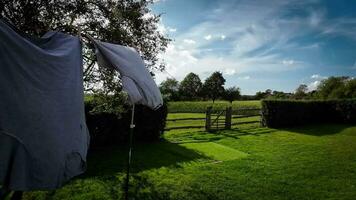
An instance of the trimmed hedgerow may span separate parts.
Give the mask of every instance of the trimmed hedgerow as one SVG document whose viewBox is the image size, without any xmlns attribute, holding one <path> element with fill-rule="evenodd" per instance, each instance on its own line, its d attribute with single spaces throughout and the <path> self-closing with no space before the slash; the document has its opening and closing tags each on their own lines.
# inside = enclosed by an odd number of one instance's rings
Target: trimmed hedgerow
<svg viewBox="0 0 356 200">
<path fill-rule="evenodd" d="M 127 110 L 121 113 L 98 111 L 93 112 L 97 106 L 98 102 L 94 101 L 86 101 L 85 104 L 87 124 L 91 138 L 91 147 L 104 146 L 118 144 L 128 141 L 129 130 L 131 118 L 131 111 L 127 105 L 123 106 L 124 110 Z M 139 105 L 135 105 L 135 124 L 134 139 L 141 141 L 157 141 L 162 137 L 166 121 L 167 113 L 167 107 L 165 105 L 155 111 L 145 106 Z"/>
<path fill-rule="evenodd" d="M 345 100 L 311 100 L 307 101 L 287 100 L 262 100 L 262 125 L 275 128 L 284 127 L 289 127 L 308 124 L 329 123 L 356 123 L 356 99 L 349 99 Z"/>
</svg>

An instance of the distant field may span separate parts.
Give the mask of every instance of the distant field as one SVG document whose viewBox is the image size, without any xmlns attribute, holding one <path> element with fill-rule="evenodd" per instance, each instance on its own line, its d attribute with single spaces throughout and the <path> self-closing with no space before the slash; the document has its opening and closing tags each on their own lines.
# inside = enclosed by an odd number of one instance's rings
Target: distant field
<svg viewBox="0 0 356 200">
<path fill-rule="evenodd" d="M 209 106 L 213 106 L 213 109 L 224 109 L 231 104 L 227 101 L 215 101 L 214 103 L 211 101 L 179 101 L 177 102 L 169 102 L 168 105 L 168 109 L 169 113 L 202 113 L 206 112 L 206 108 Z M 259 108 L 262 106 L 261 105 L 260 101 L 234 101 L 232 104 L 233 109 L 250 108 Z"/>
</svg>

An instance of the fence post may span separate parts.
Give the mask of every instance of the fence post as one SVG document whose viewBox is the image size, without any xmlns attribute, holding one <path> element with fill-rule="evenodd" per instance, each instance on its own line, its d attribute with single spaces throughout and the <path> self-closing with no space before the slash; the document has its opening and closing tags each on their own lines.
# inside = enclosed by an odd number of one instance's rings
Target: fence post
<svg viewBox="0 0 356 200">
<path fill-rule="evenodd" d="M 205 123 L 206 121 L 205 125 L 206 131 L 210 132 L 211 128 L 211 114 L 212 108 L 210 105 L 208 108 L 207 106 L 206 115 L 206 119 Z"/>
<path fill-rule="evenodd" d="M 231 129 L 231 125 L 232 113 L 232 108 L 231 106 L 226 108 L 225 119 L 225 129 L 229 129 L 227 130 Z"/>
</svg>

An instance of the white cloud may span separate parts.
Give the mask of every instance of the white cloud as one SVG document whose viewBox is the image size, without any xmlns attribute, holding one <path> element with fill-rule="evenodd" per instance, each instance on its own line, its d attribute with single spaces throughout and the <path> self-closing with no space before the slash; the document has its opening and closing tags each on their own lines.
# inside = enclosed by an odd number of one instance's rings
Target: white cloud
<svg viewBox="0 0 356 200">
<path fill-rule="evenodd" d="M 295 61 L 291 59 L 289 60 L 284 60 L 283 59 L 282 64 L 285 65 L 289 66 L 295 64 Z"/>
<path fill-rule="evenodd" d="M 315 74 L 310 77 L 312 79 L 323 79 L 327 78 L 318 74 Z"/>
<path fill-rule="evenodd" d="M 242 76 L 244 77 L 240 77 L 238 78 L 244 80 L 248 80 L 252 77 L 248 76 Z"/>
<path fill-rule="evenodd" d="M 236 74 L 236 70 L 231 68 L 228 68 L 226 69 L 222 72 L 226 75 L 230 75 L 229 76 Z"/>
<path fill-rule="evenodd" d="M 144 19 L 148 19 L 153 18 L 156 16 L 150 12 L 147 13 L 146 13 L 141 17 Z"/>
<path fill-rule="evenodd" d="M 285 1 L 275 1 L 275 3 L 247 1 L 242 1 L 239 9 L 236 8 L 236 4 L 229 1 L 224 1 L 212 12 L 207 16 L 206 20 L 196 25 L 177 35 L 172 43 L 176 47 L 162 55 L 162 59 L 167 63 L 167 71 L 180 81 L 187 73 L 192 72 L 199 74 L 203 80 L 205 75 L 218 70 L 228 75 L 250 74 L 254 72 L 278 72 L 294 70 L 299 68 L 308 67 L 310 64 L 304 61 L 287 58 L 276 50 L 285 50 L 285 48 L 302 48 L 299 44 L 290 42 L 295 38 L 302 36 L 309 31 L 304 27 L 311 27 L 311 24 L 318 26 L 323 23 L 323 15 L 315 14 L 315 16 L 310 15 L 310 20 L 303 18 L 299 18 L 281 19 L 281 14 L 288 5 L 294 6 L 295 3 L 299 7 L 303 3 L 296 2 L 292 3 Z M 219 44 L 225 46 L 216 46 L 216 39 L 220 40 L 224 40 L 229 37 L 229 44 Z M 314 45 L 306 48 L 315 49 L 320 46 Z M 251 77 L 245 76 L 246 81 Z M 224 30 L 223 35 L 220 30 Z M 236 20 L 237 15 L 239 20 Z"/>
<path fill-rule="evenodd" d="M 313 74 L 311 77 L 310 75 L 310 79 L 312 79 L 312 82 L 308 84 L 308 89 L 311 91 L 316 90 L 318 86 L 321 82 L 322 80 L 328 78 L 325 76 L 323 76 L 319 74 Z"/>
<path fill-rule="evenodd" d="M 319 79 L 320 77 L 320 75 L 319 74 L 315 74 L 311 76 L 311 79 Z"/>
<path fill-rule="evenodd" d="M 169 33 L 174 33 L 178 30 L 175 28 L 167 26 L 163 23 L 162 18 L 161 18 L 159 22 L 157 24 L 157 29 L 161 34 L 165 35 Z M 150 13 L 147 13 L 142 17 L 147 19 L 152 18 L 156 16 Z"/>
<path fill-rule="evenodd" d="M 206 40 L 211 40 L 212 36 L 213 35 L 207 35 L 203 38 Z"/>
<path fill-rule="evenodd" d="M 192 53 L 191 51 L 185 49 L 175 48 L 177 47 L 173 44 L 169 44 L 166 50 L 165 54 L 163 54 L 159 55 L 159 59 L 166 63 L 166 72 L 162 73 L 156 73 L 156 81 L 159 83 L 172 75 L 173 76 L 179 80 L 180 80 L 187 74 L 193 70 L 187 66 L 196 66 L 196 63 L 198 60 Z"/>
<path fill-rule="evenodd" d="M 319 26 L 320 31 L 321 29 L 322 35 L 340 36 L 343 36 L 356 40 L 356 18 L 336 18 L 326 22 Z"/>
<path fill-rule="evenodd" d="M 157 28 L 158 31 L 162 34 L 166 34 L 167 33 L 167 29 L 162 23 L 158 23 Z"/>
<path fill-rule="evenodd" d="M 184 39 L 183 42 L 187 44 L 196 44 L 196 41 L 189 39 Z"/>
<path fill-rule="evenodd" d="M 318 89 L 317 88 L 321 82 L 322 81 L 317 80 L 313 82 L 312 81 L 309 85 L 308 83 L 308 90 L 311 91 Z"/>
<path fill-rule="evenodd" d="M 182 80 L 187 73 L 193 72 L 198 74 L 202 80 L 215 71 L 221 71 L 229 80 L 227 84 L 233 79 L 247 82 L 251 82 L 251 76 L 256 82 L 250 87 L 267 87 L 258 78 L 260 73 L 274 73 L 289 72 L 293 73 L 298 69 L 311 68 L 314 64 L 299 59 L 314 56 L 299 56 L 298 52 L 305 54 L 321 51 L 325 45 L 322 37 L 331 37 L 338 35 L 356 38 L 356 19 L 330 19 L 326 18 L 325 12 L 316 6 L 307 6 L 309 0 L 302 1 L 294 0 L 284 1 L 286 0 L 260 1 L 242 0 L 238 2 L 232 1 L 217 1 L 219 5 L 213 11 L 205 13 L 204 21 L 187 28 L 174 34 L 173 41 L 165 54 L 159 55 L 167 64 L 167 71 L 178 80 Z M 304 81 L 308 86 L 310 90 L 316 89 L 324 77 L 315 71 L 313 75 L 309 74 Z M 300 43 L 298 39 L 317 33 L 319 38 L 313 43 Z M 167 73 L 156 73 L 156 79 L 158 83 L 169 75 Z M 295 77 L 289 80 L 283 79 L 283 86 L 297 82 Z M 303 15 L 294 15 L 286 17 L 293 10 L 303 10 Z M 356 69 L 356 63 L 349 63 L 349 68 Z M 170 32 L 167 25 L 165 32 Z M 221 42 L 226 39 L 230 42 Z M 311 62 L 319 57 L 315 57 Z M 259 84 L 264 86 L 255 86 Z M 275 84 L 270 81 L 268 83 Z"/>
<path fill-rule="evenodd" d="M 170 32 L 176 32 L 177 30 L 178 29 L 174 28 L 169 27 L 168 30 Z"/>
<path fill-rule="evenodd" d="M 320 48 L 321 44 L 319 43 L 313 43 L 313 44 L 302 46 L 296 47 L 303 50 L 304 49 L 305 50 L 316 49 Z"/>
<path fill-rule="evenodd" d="M 324 18 L 324 16 L 325 12 L 322 10 L 315 10 L 313 11 L 312 11 L 310 15 L 309 22 L 312 27 L 315 27 L 321 24 Z"/>
</svg>

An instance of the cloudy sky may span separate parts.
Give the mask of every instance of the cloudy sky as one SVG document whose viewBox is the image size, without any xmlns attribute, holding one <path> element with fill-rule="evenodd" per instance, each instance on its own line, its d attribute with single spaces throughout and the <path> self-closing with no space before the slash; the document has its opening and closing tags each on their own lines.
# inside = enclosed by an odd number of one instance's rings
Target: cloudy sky
<svg viewBox="0 0 356 200">
<path fill-rule="evenodd" d="M 257 91 L 263 91 L 267 89 L 286 91 L 294 91 L 299 84 L 307 84 L 312 90 L 324 77 L 345 75 L 350 76 L 356 76 L 356 0 L 257 0 L 157 0 L 151 10 L 156 14 L 163 13 L 159 29 L 173 39 L 165 54 L 160 55 L 167 65 L 166 72 L 156 74 L 156 79 L 158 83 L 171 76 L 181 81 L 187 73 L 192 72 L 197 73 L 203 80 L 214 71 L 222 71 L 225 77 L 227 86 L 237 86 L 241 88 L 243 94 L 253 94 Z"/>
</svg>

